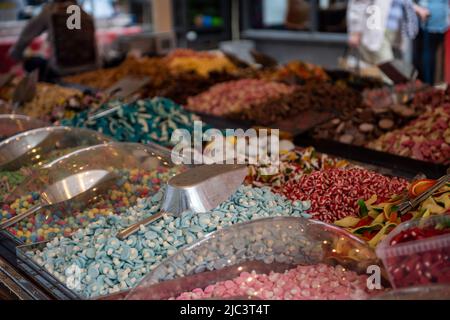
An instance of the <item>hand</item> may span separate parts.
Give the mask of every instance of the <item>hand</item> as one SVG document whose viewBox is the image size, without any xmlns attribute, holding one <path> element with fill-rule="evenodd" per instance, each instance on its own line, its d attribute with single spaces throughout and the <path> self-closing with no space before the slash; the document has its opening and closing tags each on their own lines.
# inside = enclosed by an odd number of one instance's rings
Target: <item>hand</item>
<svg viewBox="0 0 450 320">
<path fill-rule="evenodd" d="M 429 17 L 431 13 L 430 12 L 427 8 L 421 7 L 423 6 L 414 5 L 414 9 L 417 14 L 422 22 L 426 22 L 426 21 Z"/>
<path fill-rule="evenodd" d="M 359 33 L 354 33 L 350 34 L 348 39 L 348 43 L 350 47 L 358 47 L 360 45 L 361 41 L 361 34 Z"/>
</svg>

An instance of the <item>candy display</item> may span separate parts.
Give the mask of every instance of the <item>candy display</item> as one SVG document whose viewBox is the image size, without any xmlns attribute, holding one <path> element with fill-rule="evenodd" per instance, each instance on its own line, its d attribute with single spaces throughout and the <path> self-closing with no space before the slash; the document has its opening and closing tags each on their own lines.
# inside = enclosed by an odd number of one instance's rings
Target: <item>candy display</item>
<svg viewBox="0 0 450 320">
<path fill-rule="evenodd" d="M 80 99 L 82 95 L 81 91 L 75 89 L 62 87 L 54 84 L 39 82 L 36 86 L 36 93 L 33 99 L 20 107 L 18 111 L 21 113 L 37 119 L 41 119 L 47 121 L 52 120 L 53 109 L 68 104 L 70 99 Z"/>
<path fill-rule="evenodd" d="M 67 278 L 66 271 L 70 266 L 76 266 L 82 270 L 79 286 L 72 289 L 83 295 L 90 297 L 112 293 L 132 287 L 161 261 L 165 258 L 174 254 L 177 250 L 210 232 L 238 223 L 271 216 L 281 216 L 310 217 L 305 212 L 309 207 L 309 203 L 299 201 L 292 203 L 283 197 L 272 193 L 266 188 L 241 187 L 230 200 L 222 204 L 211 212 L 196 215 L 189 211 L 185 212 L 179 219 L 168 215 L 151 225 L 144 227 L 136 234 L 123 241 L 116 238 L 115 234 L 124 227 L 139 220 L 144 217 L 158 212 L 163 192 L 159 192 L 151 198 L 138 200 L 137 205 L 119 215 L 113 215 L 100 217 L 97 222 L 92 223 L 74 233 L 71 237 L 58 237 L 48 243 L 43 250 L 27 252 L 39 265 L 43 266 L 59 280 L 65 284 Z"/>
<path fill-rule="evenodd" d="M 3 201 L 6 196 L 25 180 L 25 178 L 31 174 L 31 168 L 23 168 L 17 171 L 0 171 L 0 201 Z"/>
<path fill-rule="evenodd" d="M 12 171 L 0 170 L 0 201 L 3 201 L 5 197 L 24 181 L 27 177 L 31 175 L 34 169 L 38 168 L 47 163 L 64 155 L 76 150 L 78 148 L 66 148 L 68 149 L 55 150 L 46 155 L 45 154 L 45 159 L 41 159 L 41 161 L 32 165 L 23 167 L 18 170 Z"/>
<path fill-rule="evenodd" d="M 368 242 L 370 246 L 375 247 L 397 226 L 401 223 L 413 219 L 418 219 L 425 218 L 430 216 L 443 214 L 450 211 L 450 183 L 424 201 L 414 210 L 401 215 L 398 213 L 397 206 L 405 200 L 405 197 L 401 195 L 394 195 L 386 201 L 379 202 L 376 194 L 366 201 L 360 200 L 358 203 L 359 208 L 357 217 L 347 217 L 335 222 L 335 224 L 345 228 L 352 233 L 362 238 Z M 408 194 L 412 197 L 416 197 L 435 183 L 435 180 L 424 179 L 415 182 L 410 185 Z"/>
<path fill-rule="evenodd" d="M 443 164 L 450 164 L 450 105 L 446 104 L 426 112 L 418 118 L 405 127 L 385 134 L 378 139 L 368 144 L 368 147 L 377 150 L 391 153 L 419 160 Z"/>
<path fill-rule="evenodd" d="M 166 146 L 172 146 L 171 137 L 172 133 L 177 129 L 186 129 L 189 131 L 193 131 L 193 122 L 200 119 L 196 116 L 186 111 L 179 105 L 168 99 L 162 98 L 153 98 L 155 99 L 140 100 L 127 104 L 123 104 L 119 102 L 111 102 L 104 105 L 99 111 L 106 110 L 119 106 L 119 110 L 101 117 L 90 120 L 88 112 L 83 112 L 78 114 L 72 119 L 63 121 L 64 125 L 79 127 L 86 127 L 100 132 L 108 136 L 112 136 L 118 141 L 138 142 L 143 143 L 154 142 Z"/>
<path fill-rule="evenodd" d="M 199 52 L 189 49 L 176 49 L 167 55 L 165 59 L 172 73 L 176 74 L 179 73 L 194 72 L 202 76 L 207 77 L 212 72 L 224 72 L 231 73 L 237 71 L 236 66 L 225 56 L 221 53 Z"/>
<path fill-rule="evenodd" d="M 184 105 L 187 104 L 189 97 L 197 95 L 207 90 L 214 85 L 220 83 L 240 79 L 242 75 L 234 73 L 232 74 L 225 72 L 210 72 L 208 77 L 205 77 L 196 73 L 179 73 L 171 75 L 167 79 L 163 87 L 157 89 L 153 88 L 146 88 L 147 91 L 142 96 L 159 96 L 169 98 L 177 103 Z"/>
<path fill-rule="evenodd" d="M 255 109 L 266 101 L 271 98 L 278 98 L 284 95 L 290 94 L 294 91 L 294 87 L 274 82 L 255 79 L 245 79 L 243 80 L 233 81 L 220 84 L 214 86 L 204 93 L 189 99 L 187 107 L 189 110 L 199 112 L 220 116 L 228 115 L 234 113 L 238 113 L 245 109 Z"/>
<path fill-rule="evenodd" d="M 346 116 L 335 118 L 329 122 L 315 128 L 314 132 L 314 136 L 318 138 L 335 140 L 344 143 L 362 146 L 378 138 L 385 133 L 394 130 L 403 126 L 424 112 L 425 108 L 421 107 L 415 108 L 411 106 L 395 105 L 388 107 L 383 107 L 379 105 L 369 107 L 362 105 Z"/>
<path fill-rule="evenodd" d="M 230 296 L 236 298 L 264 298 L 253 291 L 249 296 L 246 291 L 254 288 L 248 275 L 252 274 L 257 278 L 266 280 L 268 285 L 275 279 L 279 280 L 279 286 L 272 298 L 301 298 L 294 293 L 286 297 L 276 295 L 288 293 L 282 289 L 290 285 L 283 281 L 288 274 L 296 273 L 303 283 L 302 290 L 311 294 L 310 298 L 319 293 L 321 287 L 330 294 L 328 298 L 336 298 L 329 286 L 315 277 L 325 272 L 330 275 L 352 275 L 350 282 L 354 282 L 359 274 L 364 274 L 368 265 L 376 263 L 377 258 L 372 250 L 363 242 L 351 237 L 343 230 L 314 220 L 291 217 L 278 217 L 261 219 L 235 225 L 213 233 L 183 249 L 161 263 L 150 273 L 127 295 L 126 299 L 165 299 L 177 297 L 195 298 L 182 292 L 198 292 L 203 288 L 214 286 L 221 287 L 221 284 L 226 283 L 226 287 L 236 289 Z M 338 286 L 347 287 L 349 295 L 352 286 L 342 277 Z M 241 277 L 243 273 L 247 284 L 239 281 L 236 286 L 230 282 Z M 271 290 L 271 286 L 261 286 L 257 284 L 257 289 L 261 289 L 261 294 Z M 229 291 L 220 291 L 215 298 L 220 298 Z M 362 293 L 356 288 L 351 294 L 357 295 Z M 296 280 L 287 292 L 296 287 Z M 343 266 L 334 268 L 335 264 Z M 309 274 L 298 275 L 305 272 Z"/>
<path fill-rule="evenodd" d="M 374 77 L 370 77 L 357 74 L 356 73 L 344 70 L 327 70 L 327 74 L 331 77 L 332 82 L 340 86 L 343 86 L 351 88 L 361 92 L 366 89 L 371 89 L 382 88 L 386 84 L 381 80 Z"/>
<path fill-rule="evenodd" d="M 352 271 L 347 270 L 341 266 L 334 267 L 323 264 L 311 266 L 300 266 L 282 273 L 271 272 L 270 274 L 261 274 L 244 272 L 238 277 L 232 280 L 222 281 L 204 288 L 197 288 L 190 292 L 185 292 L 174 298 L 177 300 L 189 300 L 215 298 L 252 297 L 257 299 L 280 300 L 340 300 L 361 299 L 366 298 L 369 294 L 367 287 L 367 275 L 359 275 Z"/>
<path fill-rule="evenodd" d="M 137 199 L 146 197 L 157 192 L 165 180 L 177 173 L 177 168 L 172 169 L 164 167 L 161 167 L 153 171 L 147 171 L 135 169 L 131 170 L 118 170 L 117 172 L 122 178 L 108 192 L 102 199 L 90 205 L 85 209 L 81 211 L 74 211 L 67 215 L 52 211 L 52 209 L 42 210 L 37 214 L 29 218 L 23 220 L 15 226 L 8 229 L 13 235 L 23 242 L 28 243 L 38 242 L 48 240 L 62 235 L 69 236 L 80 227 L 86 227 L 89 222 L 97 220 L 101 216 L 109 216 L 115 214 L 123 214 L 128 208 L 136 203 Z M 39 198 L 39 193 L 34 192 L 16 200 L 10 204 L 3 204 L 0 213 L 1 220 L 12 218 L 15 214 L 23 212 L 35 204 Z"/>
<path fill-rule="evenodd" d="M 293 150 L 282 152 L 280 155 L 280 165 L 277 173 L 269 175 L 270 174 L 264 174 L 260 166 L 250 165 L 249 168 L 249 174 L 246 179 L 246 183 L 259 187 L 264 186 L 268 186 L 272 187 L 272 190 L 278 190 L 286 183 L 291 180 L 295 179 L 304 174 L 309 174 L 315 171 L 333 168 L 345 168 L 351 165 L 345 160 L 340 160 L 327 155 L 318 153 L 313 147 L 301 148 L 298 147 Z"/>
<path fill-rule="evenodd" d="M 363 91 L 364 103 L 371 108 L 388 108 L 395 104 L 402 105 L 407 105 L 411 103 L 413 104 L 413 108 L 419 107 L 426 104 L 423 98 L 424 93 L 428 93 L 431 89 L 433 91 L 436 89 L 430 88 L 419 80 L 413 82 L 402 84 L 397 84 L 392 87 L 385 87 L 374 89 L 367 89 Z M 416 103 L 412 103 L 411 99 Z"/>
<path fill-rule="evenodd" d="M 308 81 L 328 81 L 329 77 L 322 67 L 315 65 L 311 64 L 300 61 L 291 61 L 277 70 L 267 75 L 267 78 L 271 80 L 282 81 L 290 83 L 300 83 Z"/>
<path fill-rule="evenodd" d="M 160 88 L 165 80 L 166 76 L 169 72 L 163 60 L 159 58 L 142 58 L 138 59 L 133 57 L 128 57 L 124 62 L 117 67 L 96 70 L 64 78 L 64 81 L 70 83 L 77 83 L 92 88 L 104 90 L 111 86 L 121 79 L 127 76 L 147 76 L 151 78 L 151 86 L 154 88 Z"/>
<path fill-rule="evenodd" d="M 364 90 L 363 95 L 363 102 L 359 105 L 352 109 L 347 109 L 346 112 L 333 119 L 329 122 L 315 128 L 313 133 L 316 138 L 335 140 L 344 143 L 362 146 L 378 138 L 385 133 L 402 127 L 426 111 L 430 107 L 425 103 L 410 103 L 409 99 L 412 94 L 412 90 L 419 90 L 424 86 L 420 83 L 416 83 L 409 85 L 398 85 L 393 88 L 384 87 L 379 89 Z"/>
<path fill-rule="evenodd" d="M 375 194 L 379 200 L 388 199 L 391 195 L 400 193 L 406 188 L 408 184 L 406 180 L 394 177 L 390 178 L 374 172 L 359 168 L 343 169 L 336 168 L 325 170 L 317 171 L 307 175 L 303 175 L 298 179 L 287 182 L 281 189 L 281 193 L 292 200 L 307 200 L 311 201 L 311 208 L 309 211 L 313 218 L 330 223 L 348 216 L 358 216 L 358 203 L 361 199 L 368 200 Z"/>
<path fill-rule="evenodd" d="M 0 145 L 0 156 L 2 167 L 0 170 L 0 200 L 2 203 L 10 193 L 37 169 L 42 167 L 56 159 L 77 150 L 85 148 L 89 146 L 107 143 L 110 139 L 94 131 L 84 129 L 63 127 L 44 127 L 25 132 L 11 137 L 3 141 Z M 10 158 L 11 154 L 14 157 Z"/>
<path fill-rule="evenodd" d="M 383 241 L 377 249 L 377 254 L 381 257 L 390 277 L 392 283 L 396 288 L 409 287 L 420 285 L 435 284 L 450 284 L 450 215 L 445 215 L 426 218 L 418 221 L 408 222 L 401 225 L 388 237 Z"/>
<path fill-rule="evenodd" d="M 202 94 L 188 99 L 187 109 L 199 112 L 236 119 L 248 120 L 263 125 L 269 125 L 278 121 L 297 115 L 301 112 L 310 109 L 318 111 L 326 111 L 346 113 L 360 105 L 361 97 L 355 90 L 340 87 L 327 83 L 310 83 L 300 86 L 292 86 L 260 79 L 245 79 L 218 84 Z"/>
<path fill-rule="evenodd" d="M 258 124 L 267 125 L 273 124 L 280 120 L 288 119 L 297 116 L 305 111 L 312 110 L 318 112 L 329 112 L 344 116 L 351 114 L 361 103 L 361 95 L 354 90 L 324 82 L 309 82 L 303 85 L 295 87 L 292 93 L 279 97 L 271 98 L 257 108 L 248 108 L 243 110 L 241 114 L 231 115 L 241 119 L 253 121 Z"/>
<path fill-rule="evenodd" d="M 404 203 L 420 196 L 436 183 L 435 177 L 450 164 L 450 87 L 424 85 L 420 80 L 389 86 L 378 79 L 362 77 L 352 72 L 331 70 L 304 61 L 292 61 L 282 65 L 263 52 L 249 51 L 256 64 L 245 63 L 240 41 L 231 53 L 178 49 L 157 57 L 138 57 L 130 52 L 122 63 L 104 60 L 110 67 L 54 79 L 56 84 L 38 82 L 36 96 L 30 101 L 15 109 L 12 97 L 20 79 L 10 75 L 0 76 L 0 190 L 0 222 L 8 221 L 0 231 L 0 260 L 21 268 L 24 278 L 12 281 L 30 296 L 35 286 L 46 297 L 62 298 L 192 300 L 215 299 L 295 300 L 336 300 L 369 299 L 397 288 L 426 292 L 429 285 L 450 285 L 450 182 L 419 203 Z M 175 131 L 192 134 L 214 128 L 223 133 L 229 128 L 255 129 L 259 138 L 276 135 L 276 140 L 258 141 L 256 150 L 247 130 L 244 147 L 240 139 L 226 135 L 198 143 L 198 137 L 191 137 L 193 153 L 202 153 L 203 159 L 218 159 L 218 145 L 229 159 L 246 160 L 248 173 L 240 186 L 227 200 L 208 212 L 185 211 L 178 216 L 162 205 L 173 194 L 166 192 L 168 179 L 195 166 L 175 166 L 173 158 L 181 141 L 174 136 Z M 127 78 L 147 79 L 147 83 L 125 98 L 116 97 L 112 86 Z M 136 232 L 125 238 L 117 234 L 145 219 Z M 376 284 L 370 286 L 372 267 L 378 270 Z M 374 159 L 366 159 L 356 151 L 369 150 Z M 409 158 L 389 164 L 392 154 Z M 209 40 L 213 33 L 196 30 Z M 89 188 L 77 196 L 78 185 Z M 223 193 L 228 189 L 219 185 L 214 190 Z M 0 276 L 0 297 L 5 284 Z M 426 167 L 411 159 L 429 162 Z M 93 186 L 96 176 L 104 180 Z M 199 174 L 191 179 L 209 179 Z M 23 213 L 31 213 L 18 222 Z"/>
<path fill-rule="evenodd" d="M 450 103 L 450 87 L 447 87 L 446 90 L 437 89 L 433 87 L 431 87 L 416 93 L 414 96 L 412 103 L 415 106 L 426 106 L 432 109 Z"/>
</svg>

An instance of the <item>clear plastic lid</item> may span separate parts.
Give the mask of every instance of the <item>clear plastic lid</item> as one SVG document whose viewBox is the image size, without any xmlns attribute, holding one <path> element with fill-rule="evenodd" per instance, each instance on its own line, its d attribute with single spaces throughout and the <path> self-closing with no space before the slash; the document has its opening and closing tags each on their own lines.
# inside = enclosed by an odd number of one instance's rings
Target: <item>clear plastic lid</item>
<svg viewBox="0 0 450 320">
<path fill-rule="evenodd" d="M 39 202 L 40 196 L 47 186 L 77 174 L 95 170 L 105 170 L 115 176 L 113 183 L 100 194 L 92 191 L 92 196 L 83 197 L 81 204 L 74 201 L 70 201 L 70 210 L 57 206 L 53 206 L 40 210 L 36 215 L 17 224 L 8 230 L 23 242 L 28 243 L 48 240 L 55 236 L 62 235 L 69 235 L 79 228 L 95 220 L 101 215 L 119 214 L 135 204 L 139 198 L 143 198 L 153 195 L 171 177 L 185 168 L 174 166 L 170 159 L 170 151 L 156 145 L 145 145 L 134 143 L 113 143 L 97 145 L 72 152 L 55 160 L 36 170 L 18 187 L 8 196 L 7 201 L 9 208 L 18 212 L 17 207 L 27 202 L 26 208 Z"/>
<path fill-rule="evenodd" d="M 400 288 L 431 284 L 446 284 L 450 285 L 450 214 L 441 214 L 405 222 L 396 227 L 376 248 L 376 253 L 383 263 L 388 273 L 391 284 L 395 288 Z M 438 201 L 445 202 L 445 194 L 442 194 Z"/>
<path fill-rule="evenodd" d="M 90 146 L 109 142 L 113 139 L 106 137 L 100 133 L 87 129 L 64 127 L 45 127 L 27 131 L 8 138 L 0 143 L 0 169 L 3 170 L 13 171 L 25 166 L 42 165 L 51 160 L 59 157 L 81 147 Z"/>
<path fill-rule="evenodd" d="M 430 285 L 426 286 L 412 287 L 400 289 L 392 290 L 388 292 L 374 297 L 373 300 L 450 300 L 450 285 Z"/>
<path fill-rule="evenodd" d="M 331 265 L 339 265 L 357 273 L 365 273 L 369 265 L 379 265 L 376 255 L 368 245 L 340 228 L 317 221 L 291 217 L 278 217 L 256 220 L 251 222 L 240 224 L 212 233 L 190 246 L 185 248 L 163 262 L 142 280 L 128 295 L 125 299 L 167 299 L 197 288 L 203 288 L 221 281 L 229 280 L 237 277 L 243 272 L 250 272 L 255 271 L 259 274 L 266 274 L 272 271 L 281 273 L 299 266 L 311 266 L 320 264 Z"/>
<path fill-rule="evenodd" d="M 12 114 L 0 114 L 0 141 L 17 134 L 26 131 L 38 128 L 50 126 L 50 123 L 24 115 Z"/>
</svg>

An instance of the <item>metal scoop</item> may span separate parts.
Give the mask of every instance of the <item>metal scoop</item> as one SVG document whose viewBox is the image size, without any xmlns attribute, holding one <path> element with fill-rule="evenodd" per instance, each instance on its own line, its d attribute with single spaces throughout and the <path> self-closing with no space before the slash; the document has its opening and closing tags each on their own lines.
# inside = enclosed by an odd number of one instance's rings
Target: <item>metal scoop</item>
<svg viewBox="0 0 450 320">
<path fill-rule="evenodd" d="M 36 88 L 38 80 L 38 76 L 39 74 L 37 69 L 23 78 L 18 84 L 13 94 L 12 103 L 13 101 L 13 111 L 15 112 L 20 107 L 24 104 L 32 100 L 36 94 L 37 88 Z"/>
<path fill-rule="evenodd" d="M 0 170 L 16 171 L 22 167 L 47 160 L 42 157 L 56 149 L 71 148 L 87 145 L 101 144 L 111 140 L 99 133 L 88 129 L 64 127 L 62 126 L 54 126 L 52 127 L 45 127 L 31 130 L 18 134 L 0 142 Z"/>
<path fill-rule="evenodd" d="M 228 165 L 215 164 L 211 165 L 205 165 L 197 167 L 171 178 L 168 182 L 161 207 L 161 211 L 154 215 L 132 225 L 124 229 L 117 234 L 117 238 L 122 240 L 133 234 L 140 229 L 140 225 L 145 226 L 161 218 L 166 214 L 178 217 L 185 211 L 190 210 L 196 213 L 203 213 L 213 209 L 226 200 L 237 190 L 244 180 L 247 174 L 247 167 L 244 165 Z"/>
<path fill-rule="evenodd" d="M 45 207 L 58 204 L 67 205 L 69 201 L 74 202 L 85 203 L 107 190 L 118 177 L 117 175 L 105 170 L 91 170 L 75 174 L 62 179 L 47 187 L 40 195 L 40 203 L 28 209 L 27 211 L 7 220 L 0 224 L 0 230 L 10 227 Z"/>
</svg>

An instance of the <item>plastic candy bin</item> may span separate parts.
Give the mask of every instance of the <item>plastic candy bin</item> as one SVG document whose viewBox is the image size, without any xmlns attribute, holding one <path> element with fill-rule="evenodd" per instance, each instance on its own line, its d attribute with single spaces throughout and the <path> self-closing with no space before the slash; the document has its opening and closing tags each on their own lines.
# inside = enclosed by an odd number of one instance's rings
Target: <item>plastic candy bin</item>
<svg viewBox="0 0 450 320">
<path fill-rule="evenodd" d="M 345 293 L 352 298 L 366 298 L 366 280 L 360 281 L 370 265 L 379 264 L 375 254 L 367 244 L 341 229 L 321 222 L 293 217 L 277 217 L 257 220 L 233 226 L 213 233 L 177 253 L 164 261 L 140 282 L 126 298 L 131 300 L 162 299 L 178 298 L 183 293 L 200 290 L 223 282 L 228 286 L 233 282 L 239 285 L 234 296 L 219 294 L 210 296 L 201 296 L 193 299 L 271 299 L 270 293 L 259 290 L 250 292 L 242 287 L 260 276 L 274 282 L 272 278 L 290 272 L 295 273 L 297 269 L 308 270 L 318 275 L 318 280 L 314 289 L 305 285 L 303 289 L 293 288 L 282 299 L 303 299 L 298 294 L 307 294 L 306 298 L 314 299 L 318 288 L 322 286 L 321 290 L 327 286 L 326 272 L 338 270 L 340 277 L 333 285 L 339 286 L 339 281 L 346 281 L 345 277 L 350 274 L 364 289 L 353 288 Z M 298 273 L 295 281 L 296 285 L 302 284 L 305 274 Z M 283 289 L 274 290 L 277 295 L 272 298 L 280 298 L 279 291 Z M 243 282 L 238 282 L 237 277 L 247 277 Z M 317 266 L 321 274 L 310 270 Z"/>
<path fill-rule="evenodd" d="M 387 237 L 380 244 L 376 250 L 377 256 L 381 259 L 388 273 L 391 283 L 395 288 L 399 288 L 432 284 L 450 283 L 450 233 L 435 235 L 427 230 L 435 230 L 439 225 L 446 230 L 450 229 L 450 215 L 441 215 L 429 217 L 425 219 L 410 221 L 400 225 Z M 400 238 L 410 237 L 419 239 L 405 242 L 397 239 Z"/>
</svg>

